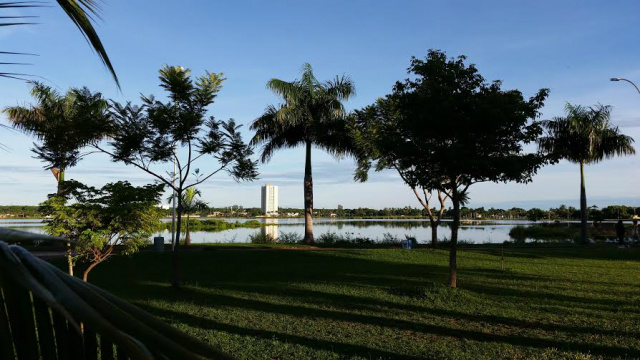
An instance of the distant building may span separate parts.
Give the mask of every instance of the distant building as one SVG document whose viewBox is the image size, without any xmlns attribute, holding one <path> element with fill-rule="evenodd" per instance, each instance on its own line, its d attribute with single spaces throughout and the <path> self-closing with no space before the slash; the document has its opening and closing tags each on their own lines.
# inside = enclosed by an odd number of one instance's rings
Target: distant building
<svg viewBox="0 0 640 360">
<path fill-rule="evenodd" d="M 263 214 L 268 215 L 278 215 L 278 187 L 268 183 L 261 188 L 261 207 Z"/>
</svg>

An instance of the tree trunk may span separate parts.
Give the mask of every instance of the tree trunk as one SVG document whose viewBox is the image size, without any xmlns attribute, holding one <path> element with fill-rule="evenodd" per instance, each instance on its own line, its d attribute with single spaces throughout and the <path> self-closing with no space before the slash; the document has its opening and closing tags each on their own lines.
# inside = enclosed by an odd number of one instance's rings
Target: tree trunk
<svg viewBox="0 0 640 360">
<path fill-rule="evenodd" d="M 87 282 L 89 272 L 101 262 L 102 261 L 97 261 L 99 262 L 95 262 L 91 263 L 83 273 L 83 277 L 82 278 L 84 282 Z"/>
<path fill-rule="evenodd" d="M 66 245 L 67 253 L 68 271 L 69 275 L 73 276 L 74 272 L 74 268 L 73 264 L 71 243 L 67 241 Z M 56 175 L 55 171 L 54 173 L 57 181 L 57 195 L 60 196 L 62 195 L 62 184 L 64 181 L 65 170 L 60 168 Z"/>
<path fill-rule="evenodd" d="M 181 226 L 182 206 L 181 201 L 178 201 L 177 211 L 176 228 L 176 233 L 175 240 L 173 244 L 172 255 L 172 266 L 173 270 L 172 279 L 172 286 L 178 288 L 182 285 L 180 284 L 179 261 L 178 255 L 179 249 L 179 244 L 181 232 Z M 182 188 L 177 194 L 178 199 L 182 199 Z"/>
<path fill-rule="evenodd" d="M 449 258 L 450 273 L 449 279 L 451 288 L 456 288 L 457 284 L 457 252 L 458 232 L 460 221 L 460 202 L 456 186 L 454 183 L 452 191 L 453 214 L 453 221 L 451 227 L 451 244 Z"/>
<path fill-rule="evenodd" d="M 431 233 L 431 245 L 433 249 L 437 249 L 438 247 L 438 222 L 437 222 L 432 219 L 430 219 Z"/>
<path fill-rule="evenodd" d="M 580 194 L 581 223 L 581 240 L 584 245 L 589 243 L 587 236 L 587 220 L 588 216 L 587 211 L 587 204 L 585 183 L 584 170 L 584 163 L 580 162 L 581 185 Z"/>
<path fill-rule="evenodd" d="M 190 218 L 190 214 L 187 214 L 186 229 L 185 242 L 185 246 L 189 246 L 191 244 L 190 231 L 190 226 L 189 222 Z"/>
<path fill-rule="evenodd" d="M 312 221 L 313 209 L 313 184 L 312 177 L 311 154 L 311 142 L 306 142 L 306 149 L 305 171 L 304 182 L 304 190 L 305 224 L 305 233 L 303 242 L 306 244 L 314 244 L 313 225 Z"/>
</svg>

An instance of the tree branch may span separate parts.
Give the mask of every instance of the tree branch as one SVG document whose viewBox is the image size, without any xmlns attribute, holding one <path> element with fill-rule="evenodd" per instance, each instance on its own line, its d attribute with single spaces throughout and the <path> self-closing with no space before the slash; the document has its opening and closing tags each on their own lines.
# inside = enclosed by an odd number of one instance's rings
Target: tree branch
<svg viewBox="0 0 640 360">
<path fill-rule="evenodd" d="M 217 170 L 208 175 L 200 180 L 197 181 L 192 184 L 188 185 L 189 186 L 184 187 L 184 190 L 195 186 L 207 180 L 211 177 L 224 169 L 229 163 L 230 162 L 226 162 Z"/>
<path fill-rule="evenodd" d="M 121 158 L 110 152 L 101 148 L 97 145 L 92 146 L 104 153 L 109 155 L 116 160 L 124 162 L 126 164 L 132 165 L 142 170 L 155 177 L 173 189 L 176 190 L 176 189 L 171 182 L 167 181 L 166 179 L 152 171 L 147 168 L 140 165 L 127 159 Z"/>
<path fill-rule="evenodd" d="M 188 161 L 186 165 L 187 167 L 184 178 L 182 178 L 180 185 L 181 188 L 184 184 L 185 183 L 190 171 L 192 160 L 192 150 L 191 139 L 189 139 L 188 142 Z M 182 171 L 181 169 L 181 173 L 182 175 Z"/>
</svg>

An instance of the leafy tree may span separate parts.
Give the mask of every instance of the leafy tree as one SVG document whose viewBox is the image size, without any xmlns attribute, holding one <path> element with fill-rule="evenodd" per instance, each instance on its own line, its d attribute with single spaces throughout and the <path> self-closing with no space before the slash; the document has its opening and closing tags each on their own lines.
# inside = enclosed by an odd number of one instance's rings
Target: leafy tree
<svg viewBox="0 0 640 360">
<path fill-rule="evenodd" d="M 272 79 L 267 83 L 267 87 L 282 98 L 284 103 L 278 106 L 269 106 L 261 117 L 255 120 L 250 128 L 257 132 L 251 141 L 252 145 L 263 144 L 261 158 L 263 163 L 269 161 L 275 152 L 280 149 L 297 147 L 301 145 L 305 146 L 304 204 L 305 212 L 305 230 L 304 243 L 314 243 L 312 219 L 313 215 L 313 188 L 311 154 L 312 145 L 320 148 L 337 157 L 341 157 L 349 148 L 348 138 L 345 134 L 345 110 L 342 102 L 352 97 L 355 92 L 354 84 L 347 76 L 337 77 L 333 81 L 320 82 L 315 78 L 311 65 L 307 63 L 303 67 L 301 79 L 288 82 L 278 79 Z"/>
<path fill-rule="evenodd" d="M 531 221 L 536 221 L 541 220 L 548 216 L 548 212 L 538 208 L 533 208 L 527 211 L 527 219 Z"/>
<path fill-rule="evenodd" d="M 541 150 L 559 159 L 563 159 L 579 164 L 581 177 L 580 192 L 581 241 L 588 244 L 587 231 L 588 212 L 586 194 L 584 171 L 585 164 L 597 163 L 605 159 L 611 158 L 617 155 L 625 155 L 636 154 L 632 144 L 634 140 L 630 137 L 620 133 L 619 129 L 610 123 L 611 113 L 611 106 L 597 105 L 593 107 L 586 107 L 566 103 L 566 116 L 544 121 L 543 125 L 547 132 L 546 136 L 540 138 L 538 143 Z"/>
<path fill-rule="evenodd" d="M 14 127 L 42 141 L 40 145 L 34 143 L 32 150 L 41 161 L 45 162 L 45 169 L 51 170 L 56 178 L 59 188 L 64 180 L 66 170 L 76 165 L 83 157 L 81 150 L 92 142 L 104 138 L 110 131 L 107 111 L 108 103 L 99 92 L 93 93 L 88 88 L 72 89 L 63 95 L 50 87 L 38 82 L 32 82 L 31 94 L 36 101 L 36 105 L 7 107 L 3 110 Z"/>
<path fill-rule="evenodd" d="M 596 205 L 593 205 L 589 207 L 589 213 L 588 211 L 589 220 L 593 221 L 594 227 L 598 225 L 600 223 L 605 219 L 603 213 L 603 211 L 599 209 Z"/>
<path fill-rule="evenodd" d="M 111 74 L 117 85 L 120 86 L 118 78 L 105 49 L 92 23 L 96 18 L 100 19 L 100 10 L 99 3 L 94 0 L 55 0 L 68 17 L 76 26 Z M 1 18 L 0 26 L 4 27 L 9 26 L 19 26 L 36 24 L 28 20 L 36 16 L 10 16 Z M 19 9 L 39 7 L 44 5 L 39 2 L 20 1 L 16 2 L 0 2 L 0 9 L 21 8 Z M 30 75 L 19 73 L 1 71 L 0 77 L 19 79 Z M 22 53 L 6 51 L 2 51 L 0 54 L 5 55 L 34 55 Z"/>
<path fill-rule="evenodd" d="M 451 199 L 453 220 L 451 228 L 450 269 L 450 287 L 456 287 L 457 277 L 457 246 L 461 204 L 467 202 L 469 186 L 481 182 L 528 182 L 540 166 L 545 163 L 546 158 L 538 153 L 524 153 L 523 145 L 535 141 L 542 133 L 541 125 L 533 120 L 539 116 L 539 111 L 548 92 L 545 88 L 527 101 L 518 90 L 502 90 L 499 80 L 488 84 L 473 65 L 466 65 L 464 56 L 448 59 L 443 51 L 431 50 L 424 61 L 413 57 L 408 71 L 411 78 L 396 83 L 391 94 L 372 105 L 356 113 L 354 129 L 358 160 L 356 179 L 365 180 L 372 163 L 382 161 L 385 169 L 389 163 L 405 172 L 410 169 L 414 176 L 409 183 L 426 190 L 439 190 Z"/>
<path fill-rule="evenodd" d="M 113 129 L 110 143 L 111 149 L 104 148 L 99 144 L 94 144 L 95 148 L 109 155 L 113 161 L 120 162 L 133 166 L 149 174 L 175 192 L 177 198 L 181 199 L 185 191 L 200 184 L 221 172 L 226 171 L 235 181 L 257 179 L 256 163 L 250 159 L 253 152 L 251 148 L 243 142 L 239 129 L 234 120 L 218 121 L 212 116 L 207 117 L 207 107 L 212 104 L 224 81 L 223 74 L 207 72 L 203 75 L 192 79 L 190 70 L 173 66 L 165 66 L 159 72 L 160 86 L 167 91 L 169 100 L 165 102 L 160 101 L 151 96 L 142 96 L 143 106 L 134 106 L 129 102 L 124 105 L 114 102 L 112 106 L 110 124 Z M 172 245 L 173 285 L 180 286 L 178 259 L 181 219 L 184 212 L 183 204 L 179 200 L 177 208 L 177 221 L 176 238 Z M 209 161 L 204 164 L 208 170 L 202 172 L 195 168 L 196 161 L 209 157 Z M 177 163 L 175 172 L 161 173 L 162 167 L 172 162 Z"/>
<path fill-rule="evenodd" d="M 164 184 L 147 185 L 140 187 L 133 186 L 126 181 L 107 184 L 100 189 L 87 186 L 73 180 L 62 182 L 62 192 L 51 196 L 41 207 L 44 214 L 53 218 L 44 228 L 50 235 L 64 237 L 76 241 L 74 262 L 83 258 L 88 264 L 82 276 L 85 282 L 91 270 L 111 256 L 118 246 L 123 254 L 131 254 L 137 251 L 139 246 L 147 241 L 159 224 L 159 213 L 155 207 L 163 190 Z"/>
<path fill-rule="evenodd" d="M 395 169 L 401 178 L 412 190 L 418 201 L 427 213 L 430 221 L 432 247 L 437 249 L 438 239 L 438 227 L 441 223 L 445 208 L 446 201 L 448 197 L 444 192 L 438 189 L 430 189 L 421 185 L 420 179 L 422 175 L 421 164 L 409 164 L 394 147 L 402 147 L 401 135 L 397 134 L 394 129 L 401 116 L 399 112 L 398 103 L 395 99 L 388 97 L 384 99 L 378 99 L 376 104 L 354 112 L 354 118 L 357 122 L 352 129 L 354 145 L 361 161 L 361 165 L 369 159 L 376 161 L 376 171 L 388 169 Z M 369 165 L 364 166 L 359 166 L 356 172 L 356 178 L 366 182 Z M 437 197 L 440 208 L 436 213 L 430 203 L 434 191 L 437 193 Z M 386 138 L 386 136 L 394 136 L 394 138 Z"/>
</svg>

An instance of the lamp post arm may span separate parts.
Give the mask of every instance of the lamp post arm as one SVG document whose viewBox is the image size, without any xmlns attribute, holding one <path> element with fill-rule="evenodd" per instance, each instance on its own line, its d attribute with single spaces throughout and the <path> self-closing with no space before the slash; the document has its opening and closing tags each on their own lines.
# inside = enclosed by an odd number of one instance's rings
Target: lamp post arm
<svg viewBox="0 0 640 360">
<path fill-rule="evenodd" d="M 638 92 L 640 95 L 640 89 L 633 81 L 623 78 L 616 78 L 616 81 L 621 81 L 619 80 L 625 81 L 629 83 L 635 87 L 635 88 Z"/>
<path fill-rule="evenodd" d="M 635 83 L 631 81 L 626 79 L 621 79 L 628 82 L 633 85 L 640 95 L 640 89 Z"/>
</svg>

